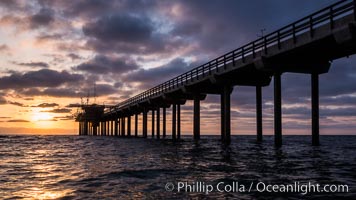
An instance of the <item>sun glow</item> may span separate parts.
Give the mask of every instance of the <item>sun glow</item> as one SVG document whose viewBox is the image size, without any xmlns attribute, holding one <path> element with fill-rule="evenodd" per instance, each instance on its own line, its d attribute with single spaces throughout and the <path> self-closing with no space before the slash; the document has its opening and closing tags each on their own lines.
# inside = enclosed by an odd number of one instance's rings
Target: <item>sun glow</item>
<svg viewBox="0 0 356 200">
<path fill-rule="evenodd" d="M 42 121 L 46 121 L 53 120 L 53 116 L 51 114 L 43 112 L 34 112 L 32 116 L 32 121 L 37 122 Z"/>
</svg>

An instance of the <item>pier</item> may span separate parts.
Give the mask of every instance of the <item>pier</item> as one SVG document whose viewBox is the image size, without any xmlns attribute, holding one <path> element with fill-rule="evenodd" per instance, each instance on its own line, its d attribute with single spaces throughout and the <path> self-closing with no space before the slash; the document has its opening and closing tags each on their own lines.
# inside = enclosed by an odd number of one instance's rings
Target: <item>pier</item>
<svg viewBox="0 0 356 200">
<path fill-rule="evenodd" d="M 284 73 L 297 73 L 311 78 L 311 120 L 312 124 L 311 135 L 311 145 L 319 145 L 319 75 L 328 72 L 333 60 L 356 54 L 356 0 L 342 0 L 266 35 L 176 77 L 115 105 L 107 109 L 103 106 L 95 105 L 83 105 L 83 112 L 78 115 L 76 119 L 79 123 L 79 135 L 106 135 L 126 137 L 148 137 L 148 117 L 151 117 L 151 137 L 159 139 L 167 137 L 166 127 L 167 123 L 167 109 L 171 109 L 172 140 L 179 140 L 181 136 L 181 107 L 188 101 L 193 101 L 193 138 L 198 141 L 200 137 L 201 100 L 203 102 L 208 94 L 220 95 L 221 114 L 220 118 L 221 128 L 221 141 L 226 145 L 231 144 L 231 94 L 235 86 L 246 86 L 255 87 L 256 93 L 256 135 L 257 141 L 263 141 L 262 106 L 262 88 L 273 83 L 274 89 L 274 141 L 277 148 L 282 146 L 282 93 L 281 88 L 282 84 L 281 77 Z M 140 117 L 142 130 L 137 130 Z M 133 133 L 130 120 L 134 120 L 134 131 Z"/>
</svg>

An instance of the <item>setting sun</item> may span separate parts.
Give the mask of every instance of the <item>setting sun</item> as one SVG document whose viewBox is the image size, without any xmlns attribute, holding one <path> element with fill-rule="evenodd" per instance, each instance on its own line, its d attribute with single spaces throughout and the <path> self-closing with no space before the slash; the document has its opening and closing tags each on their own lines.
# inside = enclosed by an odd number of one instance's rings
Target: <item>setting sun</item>
<svg viewBox="0 0 356 200">
<path fill-rule="evenodd" d="M 53 120 L 53 116 L 51 114 L 44 112 L 42 112 L 34 111 L 31 118 L 33 122 L 46 121 Z"/>
</svg>

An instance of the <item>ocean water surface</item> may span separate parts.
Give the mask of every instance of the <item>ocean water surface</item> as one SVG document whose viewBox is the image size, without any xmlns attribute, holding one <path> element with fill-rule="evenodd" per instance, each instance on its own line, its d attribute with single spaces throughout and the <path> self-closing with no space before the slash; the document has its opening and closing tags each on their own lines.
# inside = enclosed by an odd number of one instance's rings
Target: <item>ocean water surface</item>
<svg viewBox="0 0 356 200">
<path fill-rule="evenodd" d="M 321 147 L 311 147 L 311 136 L 283 136 L 283 146 L 280 150 L 273 147 L 273 136 L 265 136 L 263 143 L 257 143 L 254 136 L 232 136 L 232 145 L 228 148 L 222 146 L 218 136 L 205 136 L 197 143 L 189 136 L 185 136 L 182 141 L 160 140 L 153 139 L 85 136 L 21 136 L 1 135 L 0 140 L 0 199 L 224 199 L 228 198 L 251 199 L 356 199 L 356 136 L 321 136 Z M 324 185 L 329 184 L 348 186 L 348 192 L 313 192 L 309 193 L 295 192 L 277 192 L 257 191 L 256 186 L 257 182 L 272 185 L 308 183 Z M 240 188 L 245 185 L 247 189 L 252 185 L 252 190 L 246 191 L 224 191 L 218 191 L 216 187 L 219 183 Z M 208 185 L 215 187 L 213 191 L 207 193 L 206 189 Z M 179 186 L 183 187 L 178 191 Z"/>
</svg>

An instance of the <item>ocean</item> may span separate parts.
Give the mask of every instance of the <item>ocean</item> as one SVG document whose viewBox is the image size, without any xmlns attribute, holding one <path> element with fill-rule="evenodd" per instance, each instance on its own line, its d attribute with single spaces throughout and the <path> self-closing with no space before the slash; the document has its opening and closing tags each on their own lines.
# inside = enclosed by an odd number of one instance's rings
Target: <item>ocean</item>
<svg viewBox="0 0 356 200">
<path fill-rule="evenodd" d="M 195 142 L 191 136 L 183 136 L 182 141 L 176 142 L 168 140 L 90 136 L 20 136 L 2 135 L 0 139 L 0 199 L 228 199 L 232 198 L 241 199 L 356 199 L 356 136 L 321 136 L 321 147 L 311 147 L 311 136 L 283 136 L 283 148 L 275 149 L 273 143 L 273 136 L 264 136 L 264 140 L 261 144 L 256 142 L 255 136 L 232 136 L 232 142 L 229 148 L 222 146 L 218 136 L 203 136 L 199 142 Z"/>
</svg>

